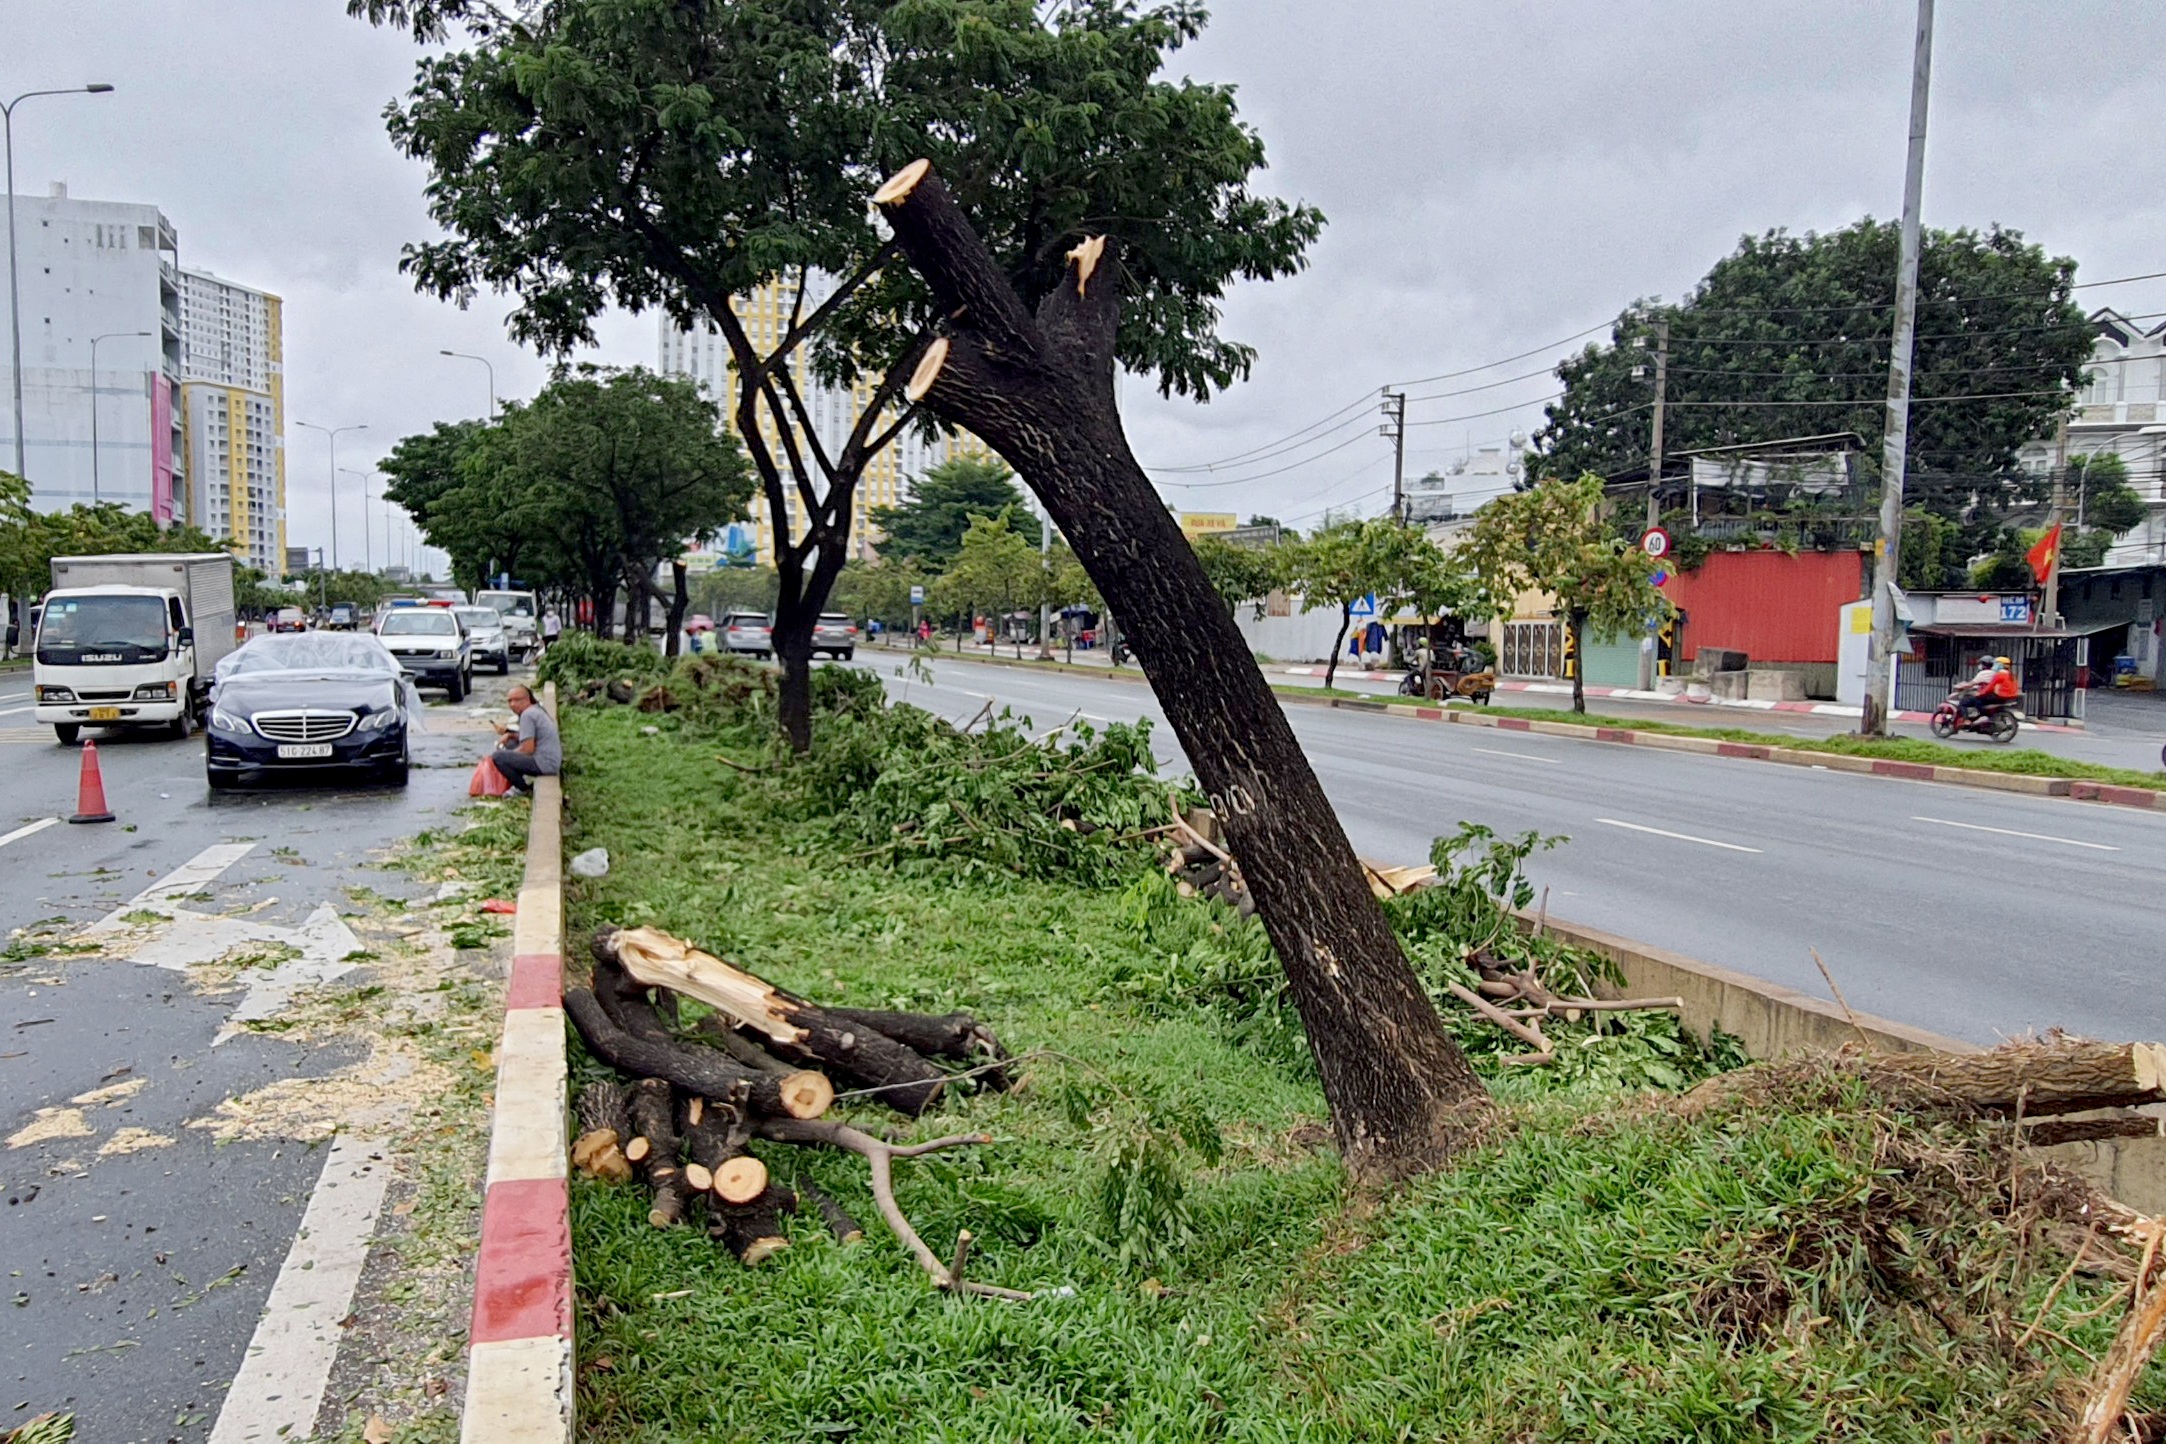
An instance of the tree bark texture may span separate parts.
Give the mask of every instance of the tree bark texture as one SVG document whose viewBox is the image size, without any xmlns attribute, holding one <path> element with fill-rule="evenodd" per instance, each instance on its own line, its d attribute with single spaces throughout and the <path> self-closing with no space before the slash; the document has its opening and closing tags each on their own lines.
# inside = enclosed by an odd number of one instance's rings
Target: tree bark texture
<svg viewBox="0 0 2166 1444">
<path fill-rule="evenodd" d="M 590 989 L 574 987 L 565 990 L 564 1007 L 590 1049 L 614 1067 L 629 1075 L 662 1079 L 707 1098 L 727 1097 L 738 1087 L 747 1087 L 750 1106 L 762 1116 L 817 1118 L 832 1101 L 832 1085 L 818 1072 L 802 1071 L 783 1077 L 748 1070 L 715 1050 L 637 1036 L 620 1027 L 606 1014 Z"/>
<path fill-rule="evenodd" d="M 1119 315 L 1117 264 L 1100 237 L 1076 247 L 1063 283 L 1031 314 L 940 180 L 920 161 L 885 184 L 875 198 L 949 321 L 912 378 L 907 395 L 990 443 L 1040 496 L 1124 630 L 1200 781 L 1210 792 L 1286 972 L 1310 1041 L 1343 1154 L 1357 1176 L 1386 1179 L 1434 1167 L 1450 1155 L 1487 1114 L 1487 1093 L 1420 988 L 1368 887 L 1338 820 L 1228 611 L 1129 449 L 1114 403 L 1115 341 Z"/>
<path fill-rule="evenodd" d="M 975 1067 L 1008 1060 L 1009 1056 L 992 1031 L 967 1012 L 958 1011 L 943 1015 L 847 1008 L 828 1008 L 830 1018 L 873 1030 L 922 1055 L 945 1058 Z M 988 1088 L 1003 1092 L 1010 1083 L 1006 1069 L 995 1069 L 980 1075 Z"/>
<path fill-rule="evenodd" d="M 1981 1053 L 1844 1054 L 1840 1064 L 1891 1091 L 1898 1106 L 2034 1119 L 2101 1109 L 2137 1107 L 2166 1101 L 2166 1044 L 2054 1040 L 2012 1043 Z M 1688 1113 L 1758 1095 L 1767 1070 L 1755 1067 L 1718 1075 L 1695 1087 L 1680 1103 Z"/>
<path fill-rule="evenodd" d="M 787 1061 L 822 1064 L 838 1070 L 863 1087 L 879 1090 L 877 1100 L 915 1118 L 940 1097 L 948 1075 L 908 1048 L 876 1030 L 853 1023 L 653 928 L 632 928 L 596 935 L 595 948 L 607 952 L 637 983 L 669 989 L 708 1004 L 756 1035 L 766 1050 Z"/>
<path fill-rule="evenodd" d="M 1584 614 L 1574 612 L 1569 615 L 1567 624 L 1571 646 L 1572 666 L 1572 709 L 1575 713 L 1584 714 L 1586 710 L 1584 688 L 1585 664 L 1583 645 Z"/>
<path fill-rule="evenodd" d="M 1335 684 L 1335 672 L 1344 649 L 1346 638 L 1350 627 L 1351 611 L 1350 607 L 1342 606 L 1342 619 L 1327 664 L 1325 687 L 1328 692 Z"/>
<path fill-rule="evenodd" d="M 689 600 L 686 565 L 681 559 L 671 560 L 672 591 L 668 615 L 668 629 L 665 641 L 665 656 L 674 657 L 679 656 L 682 631 Z"/>
</svg>

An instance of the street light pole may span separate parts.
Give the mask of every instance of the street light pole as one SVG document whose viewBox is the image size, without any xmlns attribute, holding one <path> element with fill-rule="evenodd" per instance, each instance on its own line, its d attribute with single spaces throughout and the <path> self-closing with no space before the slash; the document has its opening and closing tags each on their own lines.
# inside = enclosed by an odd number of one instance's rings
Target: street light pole
<svg viewBox="0 0 2166 1444">
<path fill-rule="evenodd" d="M 1893 698 L 1892 675 L 1897 626 L 1895 599 L 1899 566 L 1917 283 L 1920 255 L 1920 218 L 1935 0 L 1918 0 L 1908 149 L 1885 424 L 1879 545 L 1874 574 L 1871 641 L 1860 734 L 1874 736 L 1885 735 Z"/>
<path fill-rule="evenodd" d="M 373 565 L 370 535 L 370 524 L 367 514 L 369 482 L 378 473 L 373 470 L 366 471 L 347 468 L 340 468 L 343 474 L 354 475 L 361 479 L 363 494 L 364 552 L 364 570 L 373 573 Z M 387 533 L 387 561 L 388 557 L 388 531 Z"/>
<path fill-rule="evenodd" d="M 90 343 L 91 355 L 91 392 L 93 469 L 93 502 L 95 506 L 101 499 L 100 474 L 100 457 L 97 347 L 102 340 L 128 337 L 141 338 L 153 335 L 148 330 L 128 333 L 106 333 L 92 338 Z"/>
<path fill-rule="evenodd" d="M 41 96 L 110 93 L 114 87 L 106 83 L 92 83 L 83 86 L 27 92 L 0 106 L 0 132 L 4 132 L 5 168 L 9 246 L 9 274 L 15 473 L 27 480 L 25 454 L 25 415 L 20 326 L 20 305 L 17 255 L 19 248 L 16 226 L 12 144 L 12 116 L 14 108 L 25 100 Z"/>
<path fill-rule="evenodd" d="M 368 429 L 366 423 L 333 428 L 297 420 L 296 426 L 326 433 L 330 451 L 331 557 L 332 570 L 338 568 L 336 476 L 338 471 L 336 464 L 336 436 L 344 432 Z"/>
<path fill-rule="evenodd" d="M 496 390 L 494 379 L 493 365 L 484 357 L 468 353 L 462 353 L 446 349 L 439 352 L 444 356 L 477 361 L 485 367 L 488 373 L 489 399 L 489 419 L 494 422 L 497 412 Z"/>
</svg>

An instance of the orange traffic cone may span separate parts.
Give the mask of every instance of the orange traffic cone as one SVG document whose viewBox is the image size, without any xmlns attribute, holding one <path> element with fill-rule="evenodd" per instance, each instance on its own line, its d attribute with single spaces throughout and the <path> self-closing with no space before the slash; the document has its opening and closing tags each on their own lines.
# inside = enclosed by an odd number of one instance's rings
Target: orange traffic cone
<svg viewBox="0 0 2166 1444">
<path fill-rule="evenodd" d="M 68 819 L 72 823 L 99 823 L 117 820 L 107 807 L 95 742 L 86 740 L 83 746 L 77 812 Z"/>
</svg>

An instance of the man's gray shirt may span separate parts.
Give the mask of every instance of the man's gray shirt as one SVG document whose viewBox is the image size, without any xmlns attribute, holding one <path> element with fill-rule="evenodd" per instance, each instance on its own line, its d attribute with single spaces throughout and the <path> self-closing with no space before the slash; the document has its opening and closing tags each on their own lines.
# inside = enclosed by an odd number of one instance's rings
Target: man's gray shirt
<svg viewBox="0 0 2166 1444">
<path fill-rule="evenodd" d="M 517 740 L 521 747 L 528 739 L 536 743 L 533 755 L 541 773 L 545 775 L 555 775 L 561 771 L 562 752 L 559 734 L 554 721 L 537 703 L 519 714 Z"/>
</svg>

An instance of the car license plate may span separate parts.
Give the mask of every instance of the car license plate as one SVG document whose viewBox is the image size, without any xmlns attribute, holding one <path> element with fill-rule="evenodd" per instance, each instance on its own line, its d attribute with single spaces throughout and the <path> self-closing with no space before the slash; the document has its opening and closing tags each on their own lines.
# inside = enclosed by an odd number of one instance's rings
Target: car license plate
<svg viewBox="0 0 2166 1444">
<path fill-rule="evenodd" d="M 110 722 L 120 720 L 121 710 L 117 707 L 94 707 L 90 709 L 89 720 L 93 722 Z"/>
<path fill-rule="evenodd" d="M 328 758 L 333 756 L 334 749 L 331 743 L 311 743 L 307 744 L 280 744 L 277 748 L 277 756 L 282 760 L 299 760 Z"/>
</svg>

